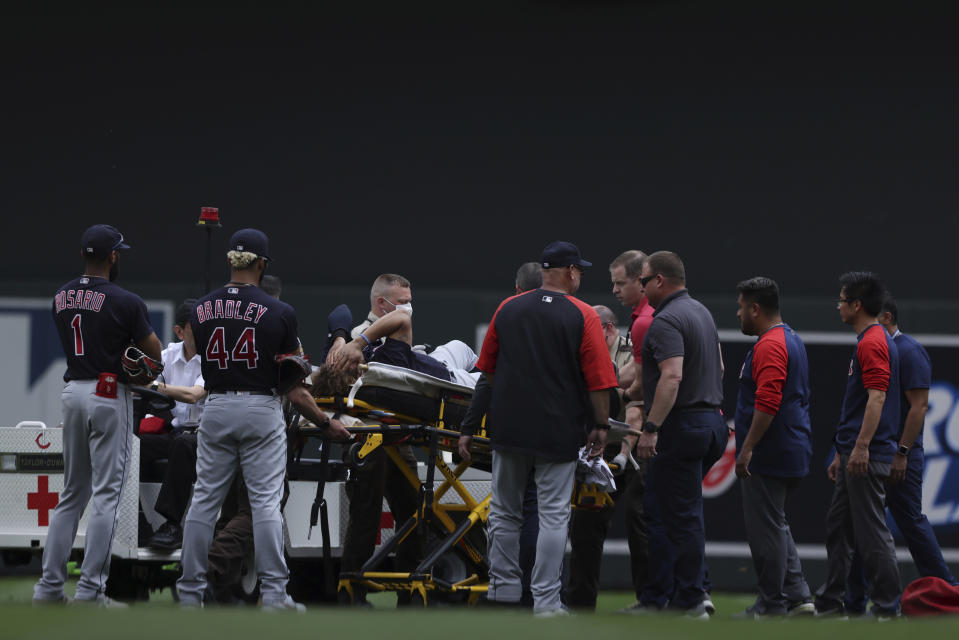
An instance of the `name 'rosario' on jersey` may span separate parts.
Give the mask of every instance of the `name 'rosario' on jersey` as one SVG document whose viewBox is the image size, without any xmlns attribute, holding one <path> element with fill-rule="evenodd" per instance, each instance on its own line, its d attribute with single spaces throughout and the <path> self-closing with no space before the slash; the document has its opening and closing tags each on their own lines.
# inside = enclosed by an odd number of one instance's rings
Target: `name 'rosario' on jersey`
<svg viewBox="0 0 959 640">
<path fill-rule="evenodd" d="M 218 298 L 212 301 L 208 300 L 196 307 L 197 319 L 201 324 L 213 319 L 231 319 L 242 320 L 258 324 L 263 315 L 268 311 L 268 307 L 252 301 L 247 303 L 245 310 L 242 310 L 243 300 L 227 299 L 225 300 Z"/>
<path fill-rule="evenodd" d="M 89 289 L 71 289 L 58 292 L 55 298 L 55 311 L 58 313 L 68 309 L 75 309 L 90 310 L 96 312 L 100 312 L 106 298 L 105 294 Z"/>
</svg>

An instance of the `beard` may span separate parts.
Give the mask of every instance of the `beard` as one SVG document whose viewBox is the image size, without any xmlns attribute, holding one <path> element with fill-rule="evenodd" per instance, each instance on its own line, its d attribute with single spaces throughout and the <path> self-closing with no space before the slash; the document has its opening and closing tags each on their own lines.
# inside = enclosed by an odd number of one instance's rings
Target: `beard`
<svg viewBox="0 0 959 640">
<path fill-rule="evenodd" d="M 118 263 L 114 262 L 110 267 L 109 276 L 109 282 L 113 282 L 117 279 L 118 275 Z"/>
</svg>

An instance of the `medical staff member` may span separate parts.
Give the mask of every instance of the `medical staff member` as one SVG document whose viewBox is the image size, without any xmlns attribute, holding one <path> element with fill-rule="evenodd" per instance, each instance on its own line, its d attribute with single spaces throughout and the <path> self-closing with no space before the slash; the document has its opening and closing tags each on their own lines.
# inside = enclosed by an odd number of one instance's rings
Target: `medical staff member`
<svg viewBox="0 0 959 640">
<path fill-rule="evenodd" d="M 808 474 L 812 451 L 812 438 L 809 411 L 810 392 L 807 355 L 802 339 L 781 319 L 779 289 L 776 281 L 763 277 L 756 277 L 738 283 L 738 316 L 743 334 L 759 337 L 741 366 L 735 421 L 737 450 L 736 473 L 741 482 L 745 527 L 758 583 L 758 598 L 740 617 L 755 618 L 771 615 L 814 614 L 814 608 L 784 509 L 787 496 L 797 487 L 800 479 Z"/>
<path fill-rule="evenodd" d="M 893 540 L 885 519 L 885 487 L 898 446 L 898 434 L 900 430 L 900 392 L 898 351 L 892 338 L 877 321 L 886 289 L 877 276 L 870 272 L 848 272 L 840 277 L 840 294 L 837 303 L 840 318 L 857 333 L 857 342 L 849 366 L 840 419 L 834 436 L 836 454 L 827 471 L 835 485 L 826 520 L 828 574 L 825 582 L 816 593 L 816 615 L 843 614 L 846 583 L 854 547 L 864 551 L 863 562 L 869 582 L 874 615 L 881 618 L 897 616 L 899 611 L 900 577 Z"/>
<path fill-rule="evenodd" d="M 886 485 L 886 505 L 907 544 L 919 575 L 937 577 L 951 584 L 956 584 L 956 580 L 945 561 L 933 529 L 922 509 L 922 487 L 924 460 L 922 435 L 931 381 L 931 359 L 920 343 L 899 329 L 898 307 L 892 295 L 887 293 L 883 301 L 878 321 L 892 337 L 899 352 L 900 366 L 900 430 L 898 438 L 898 449 L 892 462 L 889 481 Z M 863 613 L 866 605 L 866 586 L 859 552 L 849 576 L 846 604 L 848 613 Z"/>
</svg>

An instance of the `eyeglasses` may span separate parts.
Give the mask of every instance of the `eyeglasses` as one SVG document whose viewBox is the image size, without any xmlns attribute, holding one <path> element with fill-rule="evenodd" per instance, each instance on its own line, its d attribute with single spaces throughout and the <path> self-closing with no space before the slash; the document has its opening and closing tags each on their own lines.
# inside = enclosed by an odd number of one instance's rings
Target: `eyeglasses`
<svg viewBox="0 0 959 640">
<path fill-rule="evenodd" d="M 649 282 L 658 276 L 660 274 L 655 274 L 648 276 L 644 277 L 640 277 L 639 280 L 640 284 L 645 288 Z"/>
<path fill-rule="evenodd" d="M 837 301 L 837 305 L 840 305 L 844 303 L 848 305 L 850 305 L 857 300 L 859 299 L 857 298 L 838 298 Z"/>
<path fill-rule="evenodd" d="M 578 265 L 571 265 L 569 266 L 577 270 L 581 276 L 584 272 L 584 268 Z"/>
</svg>

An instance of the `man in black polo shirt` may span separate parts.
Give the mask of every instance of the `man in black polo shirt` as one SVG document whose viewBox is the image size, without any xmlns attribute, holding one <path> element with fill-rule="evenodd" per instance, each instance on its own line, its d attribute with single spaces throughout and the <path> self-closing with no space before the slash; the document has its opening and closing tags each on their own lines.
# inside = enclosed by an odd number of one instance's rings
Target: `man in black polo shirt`
<svg viewBox="0 0 959 640">
<path fill-rule="evenodd" d="M 702 304 L 690 297 L 685 285 L 685 268 L 678 255 L 661 250 L 649 256 L 643 268 L 640 281 L 649 302 L 656 310 L 642 347 L 644 397 L 648 413 L 638 445 L 640 457 L 649 459 L 646 494 L 646 517 L 650 529 L 649 552 L 649 579 L 640 600 L 641 606 L 629 612 L 638 613 L 668 608 L 684 611 L 691 617 L 707 619 L 704 585 L 705 563 L 702 492 L 702 477 L 721 456 L 728 440 L 728 430 L 720 413 L 723 368 L 717 329 L 710 313 Z"/>
<path fill-rule="evenodd" d="M 536 615 L 565 615 L 559 596 L 561 567 L 566 541 L 578 449 L 588 444 L 594 457 L 602 454 L 608 429 L 609 389 L 618 385 L 596 310 L 571 295 L 578 290 L 584 267 L 590 266 L 572 243 L 556 242 L 547 246 L 542 255 L 543 287 L 507 299 L 499 306 L 489 326 L 477 366 L 484 373 L 492 389 L 488 432 L 493 450 L 492 494 L 489 521 L 490 582 L 487 600 L 497 603 L 517 604 L 521 599 L 521 573 L 518 555 L 524 489 L 531 469 L 535 475 L 540 523 L 531 587 Z"/>
</svg>

